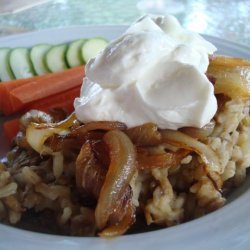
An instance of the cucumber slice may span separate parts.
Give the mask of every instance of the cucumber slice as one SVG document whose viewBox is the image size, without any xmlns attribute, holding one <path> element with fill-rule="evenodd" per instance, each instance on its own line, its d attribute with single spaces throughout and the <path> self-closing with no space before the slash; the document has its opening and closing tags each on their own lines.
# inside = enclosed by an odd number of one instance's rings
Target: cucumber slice
<svg viewBox="0 0 250 250">
<path fill-rule="evenodd" d="M 88 40 L 84 43 L 81 50 L 82 52 L 82 56 L 85 62 L 87 62 L 92 58 L 93 58 L 102 50 L 106 47 L 108 43 L 104 38 L 97 37 Z"/>
<path fill-rule="evenodd" d="M 47 44 L 41 44 L 33 47 L 32 48 L 30 52 L 30 55 L 31 61 L 33 65 L 35 71 L 37 75 L 42 75 L 50 72 L 45 62 L 45 56 L 48 51 L 52 46 Z"/>
<path fill-rule="evenodd" d="M 10 66 L 13 72 L 16 79 L 22 78 L 26 78 L 34 76 L 34 71 L 29 55 L 29 49 L 25 48 L 16 48 L 11 51 L 9 59 Z"/>
<path fill-rule="evenodd" d="M 9 62 L 9 58 L 11 50 L 12 49 L 6 48 L 1 48 L 0 51 L 0 66 L 1 64 L 0 71 L 0 77 L 1 81 L 8 81 L 14 79 L 15 79 L 14 75 L 11 69 Z"/>
<path fill-rule="evenodd" d="M 68 46 L 69 45 L 63 44 L 59 45 L 57 45 L 52 47 L 47 53 L 45 57 L 46 63 L 48 68 L 51 72 L 55 72 L 62 71 L 68 68 L 67 62 L 65 57 Z"/>
<path fill-rule="evenodd" d="M 74 41 L 70 43 L 66 54 L 66 57 L 69 67 L 74 67 L 79 66 L 84 64 L 84 61 L 82 57 L 81 50 L 82 46 L 86 40 L 84 39 L 80 39 L 75 41 Z"/>
</svg>

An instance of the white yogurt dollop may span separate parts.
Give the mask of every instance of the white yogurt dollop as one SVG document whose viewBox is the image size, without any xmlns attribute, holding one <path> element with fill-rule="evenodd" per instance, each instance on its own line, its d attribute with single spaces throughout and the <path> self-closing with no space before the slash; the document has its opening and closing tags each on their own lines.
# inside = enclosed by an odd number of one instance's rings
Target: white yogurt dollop
<svg viewBox="0 0 250 250">
<path fill-rule="evenodd" d="M 87 63 L 85 70 L 86 74 L 82 87 L 80 97 L 75 99 L 74 105 L 77 118 L 83 122 L 98 121 L 117 121 L 124 122 L 129 128 L 149 122 L 155 123 L 161 128 L 177 129 L 185 126 L 201 127 L 208 123 L 216 113 L 217 105 L 213 86 L 205 75 L 209 63 L 208 55 L 214 53 L 216 47 L 197 34 L 184 30 L 173 16 L 162 17 L 158 16 L 144 16 L 128 28 L 123 35 L 109 44 L 107 48 Z"/>
</svg>

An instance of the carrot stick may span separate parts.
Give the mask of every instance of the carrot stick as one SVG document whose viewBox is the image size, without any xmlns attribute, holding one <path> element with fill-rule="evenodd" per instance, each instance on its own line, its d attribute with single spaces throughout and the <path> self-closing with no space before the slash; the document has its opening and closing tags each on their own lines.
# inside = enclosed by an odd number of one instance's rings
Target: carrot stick
<svg viewBox="0 0 250 250">
<path fill-rule="evenodd" d="M 74 110 L 73 103 L 75 98 L 79 96 L 80 92 L 80 86 L 78 86 L 73 88 L 57 94 L 45 98 L 38 101 L 36 101 L 28 105 L 26 108 L 27 111 L 33 109 L 37 109 L 46 112 L 53 108 L 61 108 L 65 110 L 69 113 L 70 113 Z"/>
<path fill-rule="evenodd" d="M 19 130 L 20 125 L 19 120 L 20 119 L 15 119 L 8 121 L 4 122 L 3 126 L 4 134 L 10 143 L 12 141 L 18 132 Z"/>
<path fill-rule="evenodd" d="M 78 66 L 80 67 L 75 67 L 67 70 L 49 74 L 44 75 L 32 78 L 30 78 L 30 81 L 26 84 L 17 88 L 13 89 L 10 93 L 12 97 L 17 98 L 21 103 L 25 104 L 59 93 L 74 87 L 82 85 L 82 81 L 84 74 L 84 70 L 83 66 Z"/>
<path fill-rule="evenodd" d="M 22 106 L 21 102 L 16 98 L 11 96 L 10 93 L 11 91 L 20 86 L 22 86 L 28 82 L 30 80 L 26 79 L 19 79 L 17 80 L 13 80 L 2 83 L 0 83 L 0 111 L 1 111 L 6 115 L 13 113 L 12 108 L 14 106 L 16 106 L 15 110 L 16 110 L 20 109 L 17 107 Z"/>
<path fill-rule="evenodd" d="M 54 95 L 72 88 L 76 86 L 80 87 L 84 74 L 84 66 L 80 66 L 60 72 L 47 74 L 48 75 L 37 76 L 30 78 L 14 80 L 3 83 L 5 84 L 0 84 L 0 109 L 5 115 L 9 115 L 24 109 L 28 104 L 47 97 L 53 95 Z"/>
</svg>

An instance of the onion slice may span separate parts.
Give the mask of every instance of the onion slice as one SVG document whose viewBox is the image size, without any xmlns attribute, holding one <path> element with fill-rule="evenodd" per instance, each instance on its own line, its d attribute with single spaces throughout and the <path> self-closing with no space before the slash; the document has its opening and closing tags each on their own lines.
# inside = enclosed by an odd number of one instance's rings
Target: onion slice
<svg viewBox="0 0 250 250">
<path fill-rule="evenodd" d="M 82 147 L 78 156 L 76 160 L 76 171 L 75 175 L 76 181 L 76 185 L 79 191 L 83 190 L 86 194 L 91 195 L 96 199 L 99 197 L 99 194 L 105 178 L 106 173 L 106 169 L 102 168 L 95 158 L 94 154 L 92 150 L 91 145 L 89 142 L 85 142 Z"/>
<path fill-rule="evenodd" d="M 127 130 L 126 133 L 132 141 L 135 144 L 139 146 L 152 146 L 157 145 L 160 143 L 161 139 L 161 135 L 156 124 L 151 123 L 147 123 L 140 126 L 134 127 Z"/>
<path fill-rule="evenodd" d="M 201 128 L 189 127 L 184 127 L 179 130 L 184 133 L 190 135 L 191 137 L 196 138 L 202 140 L 206 139 L 207 137 L 211 135 L 214 129 L 215 125 L 215 121 L 213 120 Z"/>
<path fill-rule="evenodd" d="M 108 237 L 113 237 L 117 236 L 122 235 L 130 228 L 130 226 L 134 224 L 135 220 L 135 208 L 132 203 L 132 200 L 130 200 L 125 209 L 127 212 L 119 224 L 116 224 L 104 229 L 100 234 L 99 232 L 99 236 L 107 238 Z"/>
<path fill-rule="evenodd" d="M 99 121 L 97 122 L 90 122 L 82 125 L 74 129 L 72 132 L 73 135 L 83 135 L 89 132 L 89 131 L 98 130 L 102 130 L 106 131 L 118 129 L 116 130 L 124 130 L 127 128 L 125 124 L 120 122 L 104 121 Z"/>
<path fill-rule="evenodd" d="M 66 118 L 67 119 L 61 121 L 57 123 L 41 123 L 36 126 L 37 129 L 54 128 L 67 129 L 75 124 L 73 123 L 76 122 L 76 116 L 74 112 L 70 115 Z"/>
<path fill-rule="evenodd" d="M 215 78 L 215 83 L 214 88 L 215 94 L 223 94 L 233 99 L 242 98 L 249 98 L 250 96 L 250 66 L 234 66 L 234 67 L 226 65 L 213 65 L 213 63 L 211 63 L 208 68 L 207 73 L 207 74 L 210 78 L 211 76 Z"/>
<path fill-rule="evenodd" d="M 190 152 L 189 150 L 181 149 L 175 152 L 166 152 L 155 154 L 150 153 L 147 149 L 148 148 L 138 148 L 137 151 L 137 163 L 138 161 L 137 168 L 140 170 L 144 170 L 158 168 L 167 168 L 174 167 L 180 163 L 183 158 L 187 156 Z"/>
<path fill-rule="evenodd" d="M 41 124 L 31 123 L 30 123 L 27 128 L 26 131 L 26 138 L 29 145 L 36 151 L 41 154 L 51 153 L 52 150 L 44 145 L 46 140 L 50 137 L 54 135 L 54 134 L 65 135 L 69 133 L 69 130 L 64 129 L 60 128 L 49 128 L 51 127 L 43 128 L 42 129 L 38 126 Z"/>
<path fill-rule="evenodd" d="M 216 66 L 230 67 L 233 68 L 239 66 L 250 66 L 250 60 L 239 58 L 225 56 L 217 55 L 213 55 L 209 57 L 209 65 Z"/>
<path fill-rule="evenodd" d="M 42 123 L 40 124 L 32 122 L 30 123 L 29 124 L 26 130 L 26 135 L 27 141 L 32 148 L 36 151 L 41 154 L 46 154 L 51 153 L 52 150 L 44 145 L 46 140 L 50 137 L 56 134 L 59 135 L 64 135 L 64 136 L 70 133 L 70 132 L 69 128 L 75 124 L 73 123 L 77 120 L 76 119 L 75 113 L 72 113 L 68 118 L 60 122 L 56 123 Z"/>
<path fill-rule="evenodd" d="M 223 169 L 218 157 L 214 151 L 207 145 L 206 145 L 191 137 L 179 131 L 170 130 L 166 129 L 161 131 L 162 137 L 162 142 L 165 143 L 182 148 L 196 152 L 201 158 L 208 168 L 209 170 L 214 171 L 220 173 L 222 173 Z"/>
<path fill-rule="evenodd" d="M 98 201 L 95 212 L 96 223 L 98 228 L 101 230 L 107 226 L 110 215 L 116 211 L 117 204 L 123 195 L 131 180 L 133 176 L 136 171 L 136 153 L 133 145 L 131 141 L 126 134 L 121 131 L 117 130 L 111 130 L 104 135 L 104 141 L 109 149 L 110 160 L 110 164 L 108 170 L 104 183 L 101 189 Z"/>
</svg>

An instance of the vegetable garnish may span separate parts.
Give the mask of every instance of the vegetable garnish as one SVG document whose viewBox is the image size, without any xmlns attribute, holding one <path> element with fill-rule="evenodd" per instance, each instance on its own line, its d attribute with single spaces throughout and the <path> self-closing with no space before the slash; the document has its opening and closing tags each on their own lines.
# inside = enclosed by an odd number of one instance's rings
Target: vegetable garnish
<svg viewBox="0 0 250 250">
<path fill-rule="evenodd" d="M 30 78 L 10 81 L 5 83 L 1 85 L 0 91 L 0 95 L 3 100 L 2 106 L 0 108 L 5 115 L 8 115 L 21 110 L 28 106 L 29 104 L 48 97 L 54 95 L 64 92 L 77 87 L 80 88 L 84 74 L 84 70 L 83 66 L 79 66 L 74 68 L 59 72 Z M 76 89 L 73 91 L 75 94 Z M 72 91 L 70 96 L 72 97 Z M 72 102 L 72 98 L 70 99 Z"/>
</svg>

